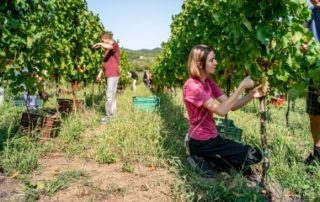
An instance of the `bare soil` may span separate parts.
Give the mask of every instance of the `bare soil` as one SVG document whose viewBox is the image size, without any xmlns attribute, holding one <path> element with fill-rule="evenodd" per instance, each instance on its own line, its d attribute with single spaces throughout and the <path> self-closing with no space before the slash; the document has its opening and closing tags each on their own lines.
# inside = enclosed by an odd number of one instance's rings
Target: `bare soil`
<svg viewBox="0 0 320 202">
<path fill-rule="evenodd" d="M 134 171 L 131 173 L 122 171 L 123 164 L 118 163 L 107 165 L 99 164 L 93 161 L 87 161 L 79 158 L 69 159 L 62 154 L 52 154 L 40 160 L 41 169 L 37 172 L 33 173 L 30 177 L 33 184 L 52 179 L 60 173 L 67 171 L 83 171 L 86 176 L 75 182 L 70 183 L 66 189 L 58 191 L 52 196 L 41 196 L 39 201 L 123 201 L 172 201 L 171 188 L 173 184 L 173 178 L 166 169 L 162 168 L 149 167 L 137 164 L 133 165 Z"/>
<path fill-rule="evenodd" d="M 151 201 L 160 202 L 175 201 L 172 191 L 172 187 L 174 182 L 174 177 L 167 169 L 150 166 L 146 166 L 139 164 L 133 165 L 133 172 L 127 172 L 123 171 L 123 163 L 116 163 L 108 165 L 104 164 L 100 164 L 94 161 L 88 161 L 78 158 L 69 159 L 62 153 L 53 153 L 39 160 L 40 169 L 32 173 L 28 177 L 33 185 L 37 185 L 51 180 L 55 178 L 60 174 L 67 171 L 82 171 L 85 175 L 79 179 L 72 180 L 67 184 L 66 188 L 55 192 L 52 196 L 44 195 L 40 195 L 39 201 L 46 202 L 65 202 L 95 201 L 130 202 L 136 202 Z M 23 184 L 17 180 L 7 177 L 0 173 L 0 201 L 21 201 L 25 200 L 25 189 Z M 277 187 L 272 185 L 271 190 L 271 200 L 265 200 L 268 201 L 304 201 Z"/>
<path fill-rule="evenodd" d="M 0 200 L 1 202 L 10 201 L 20 201 L 24 199 L 24 189 L 23 191 L 24 186 L 16 180 L 5 176 L 1 173 L 0 174 Z"/>
</svg>

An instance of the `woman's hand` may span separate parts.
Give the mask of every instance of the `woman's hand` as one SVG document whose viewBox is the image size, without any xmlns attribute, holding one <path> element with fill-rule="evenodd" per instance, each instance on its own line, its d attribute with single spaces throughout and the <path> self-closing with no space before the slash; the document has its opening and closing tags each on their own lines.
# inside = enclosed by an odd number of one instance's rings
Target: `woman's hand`
<svg viewBox="0 0 320 202">
<path fill-rule="evenodd" d="M 256 87 L 251 91 L 250 92 L 250 96 L 251 94 L 252 98 L 260 98 L 264 96 L 268 96 L 267 95 L 269 92 L 269 88 L 266 93 L 265 91 L 264 93 L 262 85 L 260 85 Z"/>
<path fill-rule="evenodd" d="M 92 48 L 100 48 L 101 47 L 101 43 L 97 43 L 93 45 Z"/>
<path fill-rule="evenodd" d="M 103 72 L 101 71 L 100 71 L 97 76 L 96 79 L 98 82 L 101 81 L 101 77 Z"/>
<path fill-rule="evenodd" d="M 110 50 L 113 49 L 112 41 L 109 41 L 105 42 L 100 42 L 93 45 L 92 48 L 98 49 L 96 48 L 102 48 L 106 50 Z"/>
</svg>

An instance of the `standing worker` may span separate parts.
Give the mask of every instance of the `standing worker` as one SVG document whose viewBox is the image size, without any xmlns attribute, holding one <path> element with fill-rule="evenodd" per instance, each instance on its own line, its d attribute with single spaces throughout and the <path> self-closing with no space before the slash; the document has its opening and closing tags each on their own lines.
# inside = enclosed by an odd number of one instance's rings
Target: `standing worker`
<svg viewBox="0 0 320 202">
<path fill-rule="evenodd" d="M 132 78 L 132 88 L 134 92 L 136 88 L 136 84 L 137 82 L 139 77 L 138 77 L 137 73 L 131 70 L 131 71 L 128 72 L 128 76 L 126 77 L 131 78 Z"/>
<path fill-rule="evenodd" d="M 146 87 L 150 88 L 151 80 L 151 75 L 149 71 L 150 70 L 145 70 L 144 73 L 143 77 L 143 81 Z"/>
<path fill-rule="evenodd" d="M 104 57 L 102 67 L 102 69 L 97 76 L 97 80 L 100 81 L 103 72 L 106 79 L 105 90 L 106 98 L 105 105 L 106 115 L 101 119 L 100 124 L 106 124 L 112 117 L 116 116 L 117 107 L 116 106 L 116 92 L 119 80 L 120 74 L 120 64 L 119 66 L 120 50 L 119 45 L 113 40 L 112 35 L 108 32 L 103 32 L 101 35 L 101 42 L 94 44 L 93 48 L 104 48 Z"/>
</svg>

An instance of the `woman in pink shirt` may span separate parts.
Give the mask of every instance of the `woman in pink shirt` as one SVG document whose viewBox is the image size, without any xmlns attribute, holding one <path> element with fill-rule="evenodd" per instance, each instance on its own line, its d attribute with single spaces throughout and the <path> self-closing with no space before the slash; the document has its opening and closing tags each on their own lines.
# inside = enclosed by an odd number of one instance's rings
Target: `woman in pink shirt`
<svg viewBox="0 0 320 202">
<path fill-rule="evenodd" d="M 217 63 L 213 49 L 205 45 L 197 45 L 190 51 L 188 62 L 189 78 L 185 83 L 183 87 L 183 98 L 188 113 L 189 121 L 189 134 L 190 138 L 189 145 L 191 157 L 194 159 L 205 158 L 203 159 L 216 169 L 222 171 L 228 171 L 232 169 L 244 171 L 245 175 L 252 175 L 252 170 L 247 166 L 261 162 L 262 155 L 259 149 L 233 141 L 234 140 L 224 139 L 218 134 L 215 121 L 213 118 L 213 113 L 223 117 L 231 110 L 235 110 L 240 108 L 254 98 L 258 98 L 264 95 L 260 86 L 256 87 L 245 96 L 239 99 L 241 93 L 246 89 L 252 88 L 254 84 L 253 80 L 249 77 L 244 78 L 230 97 L 227 97 L 210 77 L 216 70 Z"/>
</svg>

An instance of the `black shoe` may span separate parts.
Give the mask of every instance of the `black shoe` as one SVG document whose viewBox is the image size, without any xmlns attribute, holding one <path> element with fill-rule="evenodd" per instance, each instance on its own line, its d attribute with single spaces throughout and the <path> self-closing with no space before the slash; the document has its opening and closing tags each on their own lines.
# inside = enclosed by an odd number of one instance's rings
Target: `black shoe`
<svg viewBox="0 0 320 202">
<path fill-rule="evenodd" d="M 320 162 L 320 158 L 316 156 L 315 156 L 311 153 L 310 153 L 306 160 L 304 162 L 305 165 L 313 165 L 317 163 L 319 164 Z"/>
<path fill-rule="evenodd" d="M 203 176 L 209 178 L 214 177 L 217 173 L 217 171 L 212 168 L 206 161 L 204 158 L 199 157 L 195 155 L 192 155 L 187 157 L 187 161 L 189 165 Z"/>
</svg>

